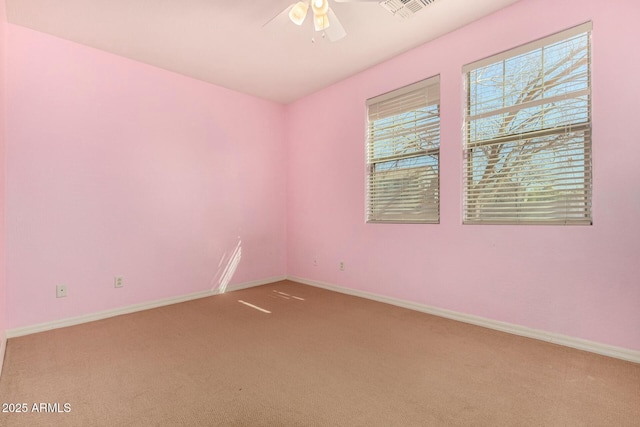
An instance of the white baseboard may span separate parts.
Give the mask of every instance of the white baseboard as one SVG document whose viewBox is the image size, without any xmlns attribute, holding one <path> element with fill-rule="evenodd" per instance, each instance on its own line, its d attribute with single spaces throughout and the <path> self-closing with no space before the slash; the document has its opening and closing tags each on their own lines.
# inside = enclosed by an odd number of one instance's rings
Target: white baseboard
<svg viewBox="0 0 640 427">
<path fill-rule="evenodd" d="M 296 282 L 333 291 L 393 305 L 450 319 L 517 335 L 548 342 L 636 363 L 640 363 L 640 351 L 637 351 L 558 334 L 485 318 L 403 300 L 379 295 L 363 291 L 355 290 L 326 283 L 288 275 L 287 279 Z"/>
<path fill-rule="evenodd" d="M 17 328 L 6 330 L 6 338 L 12 338 L 46 331 L 80 324 L 112 317 L 178 303 L 211 296 L 219 294 L 219 290 L 209 290 L 189 294 L 162 299 L 98 312 L 85 315 Z M 278 276 L 265 279 L 259 280 L 228 286 L 224 292 L 229 292 L 239 290 L 285 280 L 287 276 Z"/>
<path fill-rule="evenodd" d="M 450 319 L 517 335 L 540 340 L 636 363 L 640 363 L 640 351 L 632 350 L 526 327 L 435 307 L 420 304 L 408 301 L 343 287 L 293 276 L 277 276 L 271 278 L 232 285 L 227 288 L 227 292 L 263 285 L 283 280 L 288 280 L 341 293 L 364 298 Z M 0 375 L 1 373 L 7 339 L 103 319 L 116 316 L 206 297 L 219 294 L 219 290 L 205 291 L 138 304 L 60 320 L 7 330 L 5 334 L 0 333 Z"/>
</svg>

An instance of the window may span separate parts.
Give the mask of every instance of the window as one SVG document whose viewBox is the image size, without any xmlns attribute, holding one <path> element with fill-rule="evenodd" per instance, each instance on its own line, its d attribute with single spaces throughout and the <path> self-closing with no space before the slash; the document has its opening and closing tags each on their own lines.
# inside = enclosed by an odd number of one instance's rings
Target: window
<svg viewBox="0 0 640 427">
<path fill-rule="evenodd" d="M 367 100 L 368 120 L 367 159 L 367 222 L 439 223 L 439 156 L 440 132 L 439 75 L 386 94 Z"/>
<path fill-rule="evenodd" d="M 464 223 L 527 224 L 591 224 L 591 117 L 590 40 L 591 23 L 588 23 L 504 53 L 465 66 L 467 105 L 465 121 L 466 138 L 464 154 Z"/>
</svg>

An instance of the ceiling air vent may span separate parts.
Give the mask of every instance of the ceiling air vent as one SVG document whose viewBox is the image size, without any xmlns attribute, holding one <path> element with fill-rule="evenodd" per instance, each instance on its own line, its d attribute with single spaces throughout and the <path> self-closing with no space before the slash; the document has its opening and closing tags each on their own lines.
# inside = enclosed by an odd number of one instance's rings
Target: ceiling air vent
<svg viewBox="0 0 640 427">
<path fill-rule="evenodd" d="M 432 3 L 436 0 L 385 0 L 379 3 L 381 6 L 393 14 L 393 15 L 403 19 L 406 19 L 411 17 L 418 12 L 431 3 Z"/>
</svg>

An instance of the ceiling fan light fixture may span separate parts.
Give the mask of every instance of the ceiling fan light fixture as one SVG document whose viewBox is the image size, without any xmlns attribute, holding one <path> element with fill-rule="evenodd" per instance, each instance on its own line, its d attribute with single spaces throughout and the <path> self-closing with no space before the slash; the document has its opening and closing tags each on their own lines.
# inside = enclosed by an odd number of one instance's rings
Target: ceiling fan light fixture
<svg viewBox="0 0 640 427">
<path fill-rule="evenodd" d="M 319 15 L 314 15 L 314 22 L 315 30 L 318 31 L 322 31 L 329 27 L 330 23 L 327 15 L 326 14 L 323 14 Z"/>
<path fill-rule="evenodd" d="M 292 22 L 297 25 L 302 25 L 306 17 L 308 9 L 308 3 L 299 0 L 289 12 L 289 17 Z"/>
<path fill-rule="evenodd" d="M 312 7 L 314 14 L 316 17 L 320 15 L 326 15 L 327 12 L 329 7 L 328 2 L 328 0 L 312 0 Z"/>
</svg>

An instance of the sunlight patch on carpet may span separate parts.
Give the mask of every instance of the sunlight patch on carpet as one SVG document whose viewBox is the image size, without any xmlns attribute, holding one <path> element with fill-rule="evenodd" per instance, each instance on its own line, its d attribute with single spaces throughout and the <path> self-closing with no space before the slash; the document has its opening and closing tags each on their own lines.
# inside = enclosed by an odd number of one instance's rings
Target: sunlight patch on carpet
<svg viewBox="0 0 640 427">
<path fill-rule="evenodd" d="M 268 314 L 271 314 L 271 311 L 267 310 L 250 303 L 246 302 L 242 300 L 238 300 L 238 302 L 247 306 L 255 309 Z"/>
<path fill-rule="evenodd" d="M 294 295 L 292 295 L 282 292 L 275 290 L 272 291 L 280 296 L 286 297 L 287 299 L 291 298 L 299 300 L 304 301 L 304 298 L 299 297 Z"/>
</svg>

